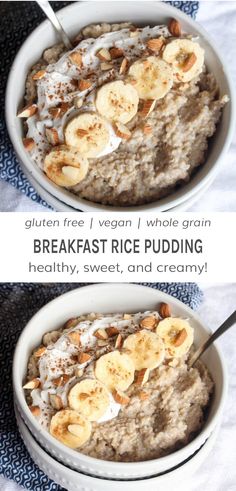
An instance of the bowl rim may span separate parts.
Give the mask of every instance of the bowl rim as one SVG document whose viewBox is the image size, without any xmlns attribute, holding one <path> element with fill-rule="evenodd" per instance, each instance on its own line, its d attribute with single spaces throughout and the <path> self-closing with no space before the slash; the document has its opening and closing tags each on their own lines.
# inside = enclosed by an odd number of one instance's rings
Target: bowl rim
<svg viewBox="0 0 236 491">
<path fill-rule="evenodd" d="M 49 306 L 54 306 L 63 299 L 64 300 L 72 296 L 77 296 L 81 289 L 85 289 L 90 293 L 98 289 L 114 289 L 121 286 L 125 295 L 125 290 L 132 288 L 133 290 L 138 289 L 148 290 L 159 293 L 167 302 L 171 303 L 171 301 L 178 306 L 182 307 L 190 317 L 200 324 L 203 329 L 210 334 L 211 330 L 206 326 L 195 312 L 188 306 L 179 300 L 166 293 L 148 286 L 126 283 L 99 283 L 76 288 L 57 297 L 49 302 L 36 312 L 23 329 L 17 342 L 14 353 L 12 371 L 14 398 L 15 396 L 17 406 L 21 413 L 22 418 L 25 420 L 24 413 L 37 433 L 43 436 L 50 446 L 55 448 L 65 454 L 72 460 L 77 456 L 80 461 L 89 464 L 106 464 L 106 471 L 118 470 L 129 471 L 144 465 L 147 469 L 160 461 L 164 464 L 169 462 L 175 456 L 184 454 L 188 447 L 190 455 L 195 446 L 196 442 L 201 440 L 205 430 L 205 426 L 195 438 L 189 443 L 180 449 L 160 458 L 143 461 L 133 462 L 121 462 L 107 461 L 89 456 L 69 448 L 54 438 L 48 431 L 41 427 L 30 411 L 26 401 L 21 381 L 19 376 L 18 365 L 21 361 L 20 351 L 22 341 L 26 335 L 30 333 L 31 325 L 35 323 L 40 313 L 45 312 Z M 221 351 L 216 342 L 212 344 L 218 356 L 222 375 L 222 389 L 220 401 L 215 413 L 207 428 L 210 434 L 215 427 L 217 421 L 222 413 L 226 398 L 228 383 L 226 365 Z"/>
<path fill-rule="evenodd" d="M 15 151 L 20 163 L 23 162 L 29 172 L 39 183 L 44 189 L 48 191 L 54 196 L 77 210 L 88 211 L 112 211 L 117 212 L 121 211 L 126 212 L 139 211 L 164 211 L 180 204 L 202 188 L 207 182 L 209 178 L 214 179 L 222 163 L 233 137 L 235 121 L 235 98 L 231 76 L 225 63 L 214 42 L 203 27 L 189 16 L 175 7 L 162 2 L 156 2 L 150 1 L 149 4 L 156 8 L 158 6 L 159 12 L 187 22 L 190 26 L 197 30 L 211 48 L 222 67 L 222 72 L 227 85 L 230 99 L 229 103 L 229 117 L 227 122 L 228 130 L 223 144 L 216 159 L 206 174 L 200 178 L 198 173 L 180 188 L 165 197 L 151 203 L 141 205 L 124 207 L 100 204 L 82 198 L 63 188 L 60 188 L 50 180 L 45 175 L 26 153 L 15 125 L 16 114 L 15 116 L 11 102 L 11 96 L 14 86 L 15 73 L 25 47 L 30 44 L 36 34 L 43 30 L 51 24 L 48 19 L 39 24 L 26 39 L 17 53 L 8 76 L 6 93 L 5 116 L 8 132 Z M 73 9 L 84 8 L 84 4 L 88 4 L 91 2 L 83 1 L 79 3 L 75 2 L 59 10 L 58 15 L 62 19 L 64 15 L 74 11 Z M 134 6 L 132 1 L 126 1 L 126 5 Z M 139 0 L 137 4 L 142 4 L 146 6 L 146 2 Z M 109 2 L 99 1 L 100 5 Z M 205 163 L 200 167 L 204 169 Z M 197 182 L 194 184 L 195 178 Z"/>
</svg>

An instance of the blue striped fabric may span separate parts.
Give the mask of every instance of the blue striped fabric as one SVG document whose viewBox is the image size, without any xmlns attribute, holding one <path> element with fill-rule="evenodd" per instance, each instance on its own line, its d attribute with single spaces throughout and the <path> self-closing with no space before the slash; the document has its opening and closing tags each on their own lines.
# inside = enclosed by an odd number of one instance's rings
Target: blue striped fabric
<svg viewBox="0 0 236 491">
<path fill-rule="evenodd" d="M 13 480 L 26 489 L 33 491 L 62 491 L 61 487 L 47 477 L 38 467 L 33 461 L 27 451 L 17 429 L 13 408 L 13 401 L 11 376 L 13 352 L 18 338 L 22 330 L 31 317 L 44 305 L 61 294 L 77 287 L 82 287 L 82 284 L 75 284 L 71 285 L 65 284 L 45 284 L 0 284 L 0 303 L 1 307 L 0 312 L 0 345 L 1 349 L 0 354 L 0 392 L 1 396 L 0 403 L 0 474 L 9 479 Z M 182 301 L 194 309 L 198 307 L 202 300 L 203 294 L 195 283 L 145 283 L 145 285 L 165 292 Z M 22 308 L 23 305 L 27 305 L 27 309 Z"/>
<path fill-rule="evenodd" d="M 0 80 L 0 178 L 8 182 L 13 186 L 21 191 L 32 200 L 45 206 L 48 206 L 46 202 L 42 200 L 24 174 L 17 159 L 12 145 L 8 136 L 4 116 L 5 88 L 8 74 L 15 56 L 21 45 L 26 38 L 33 30 L 44 18 L 44 16 L 35 2 L 27 1 L 15 1 L 12 9 L 12 2 L 1 2 L 0 9 L 1 24 L 0 41 L 0 50 L 1 54 L 0 61 L 0 71 L 1 75 Z M 185 12 L 187 14 L 195 18 L 199 5 L 199 1 L 170 1 L 166 3 L 171 4 Z M 54 9 L 56 10 L 70 3 L 62 1 L 63 2 L 52 2 Z"/>
</svg>

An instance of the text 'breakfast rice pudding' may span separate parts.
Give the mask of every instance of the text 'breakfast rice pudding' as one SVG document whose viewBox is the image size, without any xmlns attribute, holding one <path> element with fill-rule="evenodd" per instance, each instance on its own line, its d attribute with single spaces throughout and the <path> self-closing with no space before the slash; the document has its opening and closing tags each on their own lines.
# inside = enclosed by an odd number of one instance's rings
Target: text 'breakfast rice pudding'
<svg viewBox="0 0 236 491">
<path fill-rule="evenodd" d="M 46 333 L 43 337 L 42 344 L 31 355 L 28 365 L 27 381 L 24 386 L 27 401 L 31 411 L 41 425 L 61 442 L 71 448 L 98 459 L 128 462 L 152 459 L 166 455 L 188 444 L 204 425 L 213 389 L 213 382 L 205 365 L 201 362 L 197 362 L 194 368 L 188 369 L 187 362 L 190 353 L 194 335 L 193 328 L 188 320 L 171 316 L 169 304 L 161 304 L 159 311 L 130 314 L 91 314 L 70 319 L 61 329 Z"/>
<path fill-rule="evenodd" d="M 182 33 L 179 22 L 173 19 L 168 25 L 139 28 L 128 23 L 92 25 L 83 29 L 76 39 L 76 47 L 70 52 L 65 52 L 62 45 L 57 45 L 45 51 L 41 60 L 33 67 L 26 84 L 26 95 L 27 105 L 17 115 L 26 119 L 26 137 L 22 140 L 31 157 L 53 182 L 90 201 L 110 205 L 128 206 L 148 203 L 170 194 L 177 186 L 189 180 L 194 170 L 205 161 L 210 136 L 214 134 L 224 106 L 228 99 L 227 95 L 220 95 L 214 75 L 208 72 L 204 63 L 204 53 L 199 40 L 190 34 Z"/>
</svg>

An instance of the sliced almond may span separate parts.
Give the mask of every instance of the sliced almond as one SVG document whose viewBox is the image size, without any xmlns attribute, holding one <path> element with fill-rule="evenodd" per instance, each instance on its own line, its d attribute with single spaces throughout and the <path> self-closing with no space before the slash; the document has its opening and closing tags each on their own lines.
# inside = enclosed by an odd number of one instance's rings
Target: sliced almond
<svg viewBox="0 0 236 491">
<path fill-rule="evenodd" d="M 31 380 L 26 383 L 23 387 L 23 389 L 34 389 L 39 387 L 40 385 L 40 380 L 37 378 L 35 378 Z"/>
<path fill-rule="evenodd" d="M 100 66 L 101 70 L 103 71 L 107 71 L 112 69 L 113 67 L 112 63 L 104 62 L 102 62 Z"/>
<path fill-rule="evenodd" d="M 180 331 L 179 331 L 175 338 L 174 342 L 174 346 L 178 347 L 181 346 L 186 339 L 188 335 L 187 332 L 185 328 L 184 328 Z"/>
<path fill-rule="evenodd" d="M 143 369 L 138 371 L 137 373 L 136 380 L 136 384 L 142 386 L 147 382 L 149 378 L 150 370 L 146 368 Z"/>
<path fill-rule="evenodd" d="M 43 346 L 39 348 L 34 354 L 34 355 L 36 358 L 40 358 L 46 351 L 46 347 Z"/>
<path fill-rule="evenodd" d="M 145 125 L 143 128 L 143 130 L 144 134 L 148 134 L 147 135 L 152 133 L 153 130 L 151 126 L 149 125 Z"/>
<path fill-rule="evenodd" d="M 73 52 L 69 55 L 69 57 L 70 61 L 74 64 L 75 64 L 79 67 L 83 66 L 82 65 L 82 57 L 81 53 L 77 52 L 79 51 L 75 51 Z"/>
<path fill-rule="evenodd" d="M 61 375 L 61 376 L 54 379 L 53 380 L 53 384 L 57 386 L 57 387 L 61 387 L 65 385 L 69 380 L 70 379 L 69 375 L 65 374 Z"/>
<path fill-rule="evenodd" d="M 170 317 L 171 316 L 171 312 L 169 304 L 163 302 L 163 303 L 160 304 L 159 312 L 162 318 Z"/>
<path fill-rule="evenodd" d="M 80 346 L 81 343 L 80 338 L 80 333 L 77 331 L 73 331 L 68 333 L 67 334 L 68 339 L 69 337 L 70 342 L 76 345 Z"/>
<path fill-rule="evenodd" d="M 145 329 L 151 330 L 155 328 L 157 324 L 157 319 L 153 316 L 148 316 L 144 318 L 140 321 L 140 327 L 144 328 Z"/>
<path fill-rule="evenodd" d="M 140 391 L 138 394 L 138 396 L 140 399 L 141 400 L 147 400 L 149 398 L 149 394 L 148 393 L 144 391 Z"/>
<path fill-rule="evenodd" d="M 34 81 L 42 79 L 45 75 L 46 74 L 46 70 L 39 70 L 39 71 L 35 73 L 32 77 L 32 78 Z"/>
<path fill-rule="evenodd" d="M 123 49 L 115 47 L 111 48 L 110 48 L 109 52 L 111 57 L 111 59 L 116 59 L 122 57 L 124 53 Z"/>
<path fill-rule="evenodd" d="M 58 130 L 57 132 L 56 128 L 46 128 L 45 131 L 46 136 L 49 143 L 54 146 L 59 144 L 60 140 L 59 139 Z"/>
<path fill-rule="evenodd" d="M 123 59 L 120 66 L 119 73 L 121 75 L 126 73 L 128 68 L 128 63 L 129 63 L 127 58 L 123 58 Z"/>
<path fill-rule="evenodd" d="M 22 109 L 18 112 L 17 117 L 23 118 L 27 118 L 30 117 L 37 112 L 37 108 L 38 109 L 36 104 L 28 104 Z"/>
<path fill-rule="evenodd" d="M 147 42 L 147 46 L 151 51 L 155 52 L 159 52 L 161 49 L 164 43 L 164 42 L 163 38 L 160 37 L 158 38 L 149 39 Z"/>
<path fill-rule="evenodd" d="M 185 61 L 182 66 L 182 71 L 184 72 L 188 72 L 196 62 L 197 61 L 197 57 L 196 57 L 195 53 L 191 53 Z"/>
<path fill-rule="evenodd" d="M 33 405 L 29 406 L 29 408 L 31 412 L 34 416 L 40 416 L 41 411 L 39 406 L 31 406 Z"/>
<path fill-rule="evenodd" d="M 148 99 L 144 101 L 143 102 L 140 112 L 139 110 L 139 114 L 140 116 L 145 118 L 150 115 L 150 114 L 154 109 L 156 101 L 151 99 Z"/>
<path fill-rule="evenodd" d="M 96 54 L 96 58 L 97 57 L 102 61 L 110 61 L 111 59 L 111 55 L 108 49 L 104 48 L 100 49 Z"/>
<path fill-rule="evenodd" d="M 175 37 L 180 37 L 181 35 L 181 26 L 179 22 L 175 19 L 171 19 L 168 25 L 169 32 Z"/>
<path fill-rule="evenodd" d="M 60 396 L 55 394 L 49 394 L 49 398 L 50 402 L 51 405 L 54 409 L 59 410 L 63 408 L 63 405 L 62 400 Z"/>
<path fill-rule="evenodd" d="M 119 335 L 119 329 L 118 329 L 115 327 L 112 326 L 105 329 L 105 330 L 108 336 L 108 337 L 112 337 L 117 335 L 118 333 Z"/>
<path fill-rule="evenodd" d="M 83 79 L 82 78 L 79 82 L 78 87 L 80 91 L 83 91 L 89 89 L 92 85 L 91 81 Z"/>
<path fill-rule="evenodd" d="M 123 339 L 120 333 L 119 333 L 116 339 L 115 344 L 115 349 L 119 349 L 121 348 L 123 343 Z"/>
<path fill-rule="evenodd" d="M 51 115 L 53 119 L 57 119 L 60 116 L 61 112 L 62 112 L 60 107 L 52 107 L 48 109 L 49 114 Z"/>
<path fill-rule="evenodd" d="M 117 121 L 114 125 L 114 130 L 117 136 L 123 139 L 128 140 L 130 139 L 131 135 L 132 135 L 130 130 L 123 124 L 118 122 Z"/>
<path fill-rule="evenodd" d="M 71 319 L 67 320 L 63 327 L 65 328 L 63 329 L 69 329 L 76 326 L 78 323 L 78 319 L 76 318 L 69 318 Z"/>
<path fill-rule="evenodd" d="M 122 391 L 115 389 L 112 392 L 113 397 L 116 402 L 122 405 L 125 405 L 129 403 L 130 402 L 130 398 Z"/>
<path fill-rule="evenodd" d="M 99 329 L 92 334 L 98 339 L 102 340 L 106 340 L 108 339 L 108 335 L 105 329 Z"/>
<path fill-rule="evenodd" d="M 25 149 L 29 152 L 33 150 L 35 146 L 35 143 L 33 139 L 31 138 L 23 138 L 22 141 Z"/>
<path fill-rule="evenodd" d="M 82 364 L 87 362 L 91 360 L 92 357 L 88 353 L 82 352 L 80 354 L 79 352 L 78 360 L 79 364 Z"/>
</svg>

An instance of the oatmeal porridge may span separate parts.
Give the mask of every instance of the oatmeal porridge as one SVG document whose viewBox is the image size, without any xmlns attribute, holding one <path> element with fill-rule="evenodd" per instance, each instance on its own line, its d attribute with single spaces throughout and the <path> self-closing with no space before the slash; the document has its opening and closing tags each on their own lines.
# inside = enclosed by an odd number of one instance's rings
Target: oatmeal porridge
<svg viewBox="0 0 236 491">
<path fill-rule="evenodd" d="M 130 206 L 152 202 L 170 194 L 178 186 L 188 181 L 196 168 L 204 163 L 209 141 L 215 131 L 228 97 L 220 94 L 214 75 L 207 70 L 204 61 L 204 53 L 200 40 L 195 38 L 189 33 L 183 33 L 178 21 L 173 20 L 167 25 L 139 28 L 128 23 L 92 25 L 84 28 L 75 40 L 75 48 L 68 53 L 61 44 L 47 49 L 28 75 L 26 86 L 26 106 L 17 114 L 26 120 L 26 135 L 23 142 L 32 159 L 45 173 L 50 180 L 84 199 L 107 205 Z"/>
<path fill-rule="evenodd" d="M 41 345 L 35 349 L 29 360 L 26 382 L 24 388 L 28 405 L 39 424 L 61 442 L 71 448 L 93 457 L 104 460 L 130 462 L 148 460 L 164 456 L 188 444 L 202 428 L 206 419 L 214 384 L 206 366 L 201 361 L 197 362 L 194 368 L 188 369 L 187 362 L 193 342 L 194 334 L 191 324 L 188 320 L 171 316 L 168 304 L 161 304 L 159 311 L 130 314 L 91 314 L 71 319 L 60 329 L 46 333 L 43 337 Z"/>
</svg>

